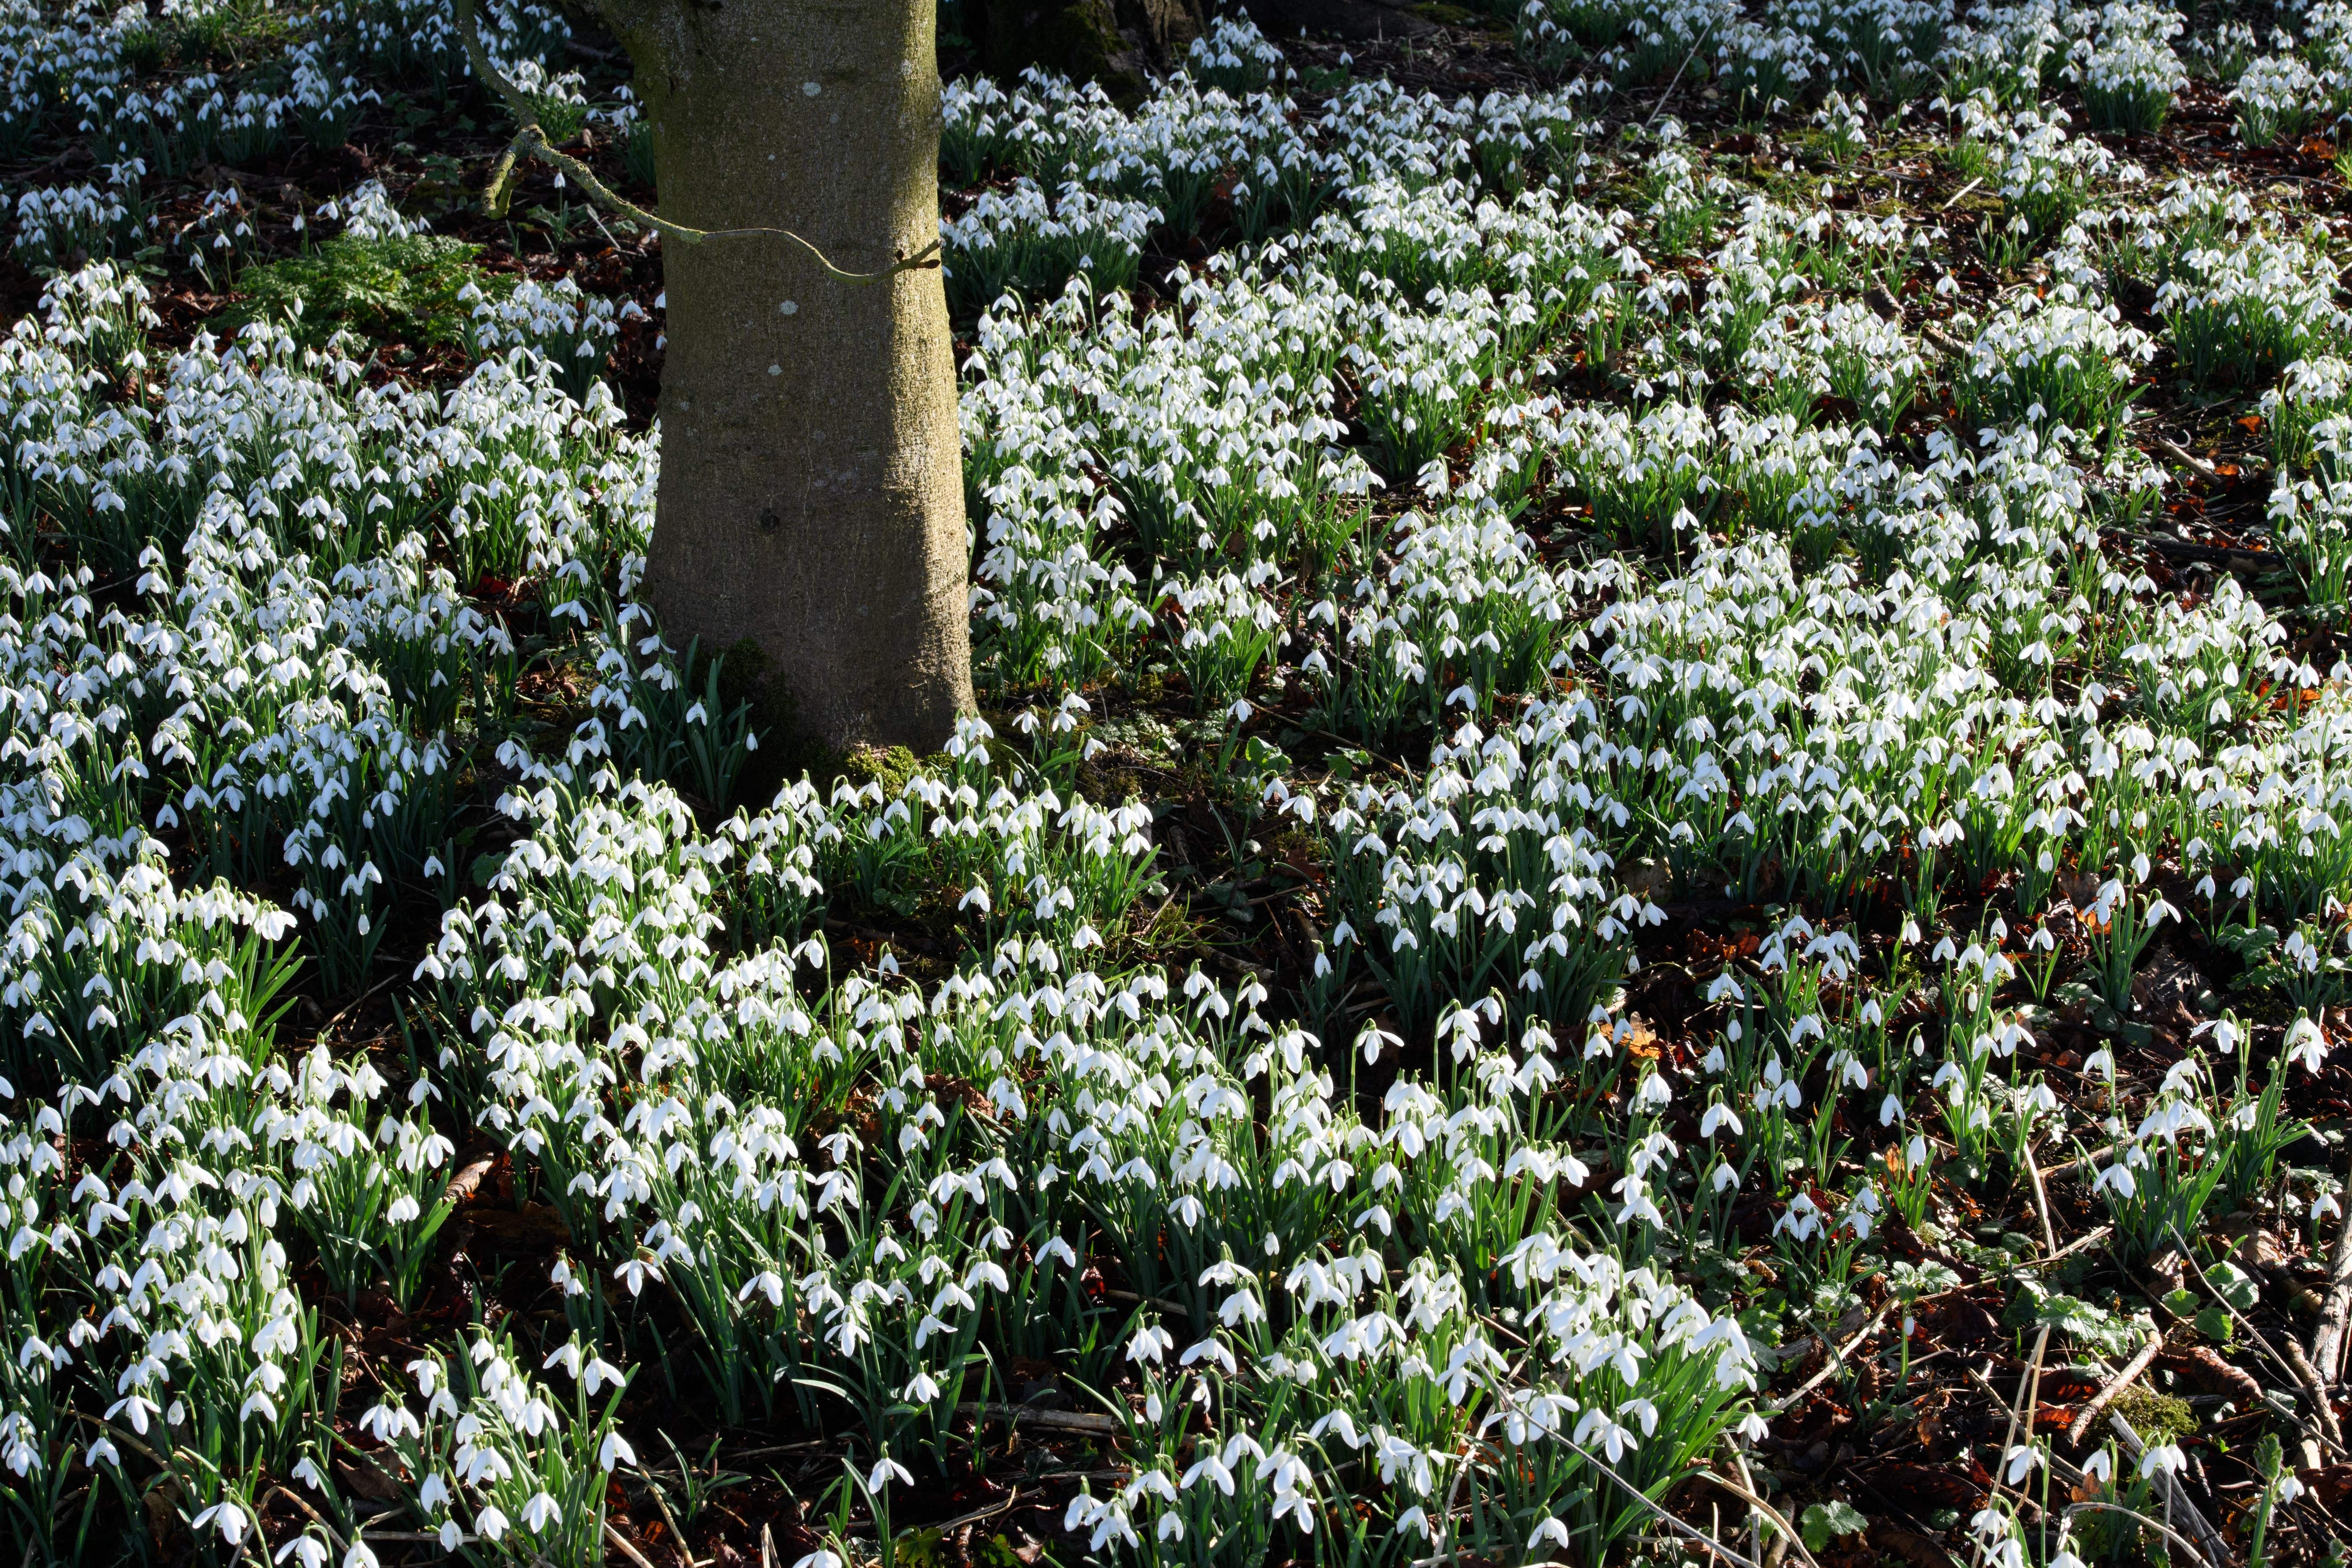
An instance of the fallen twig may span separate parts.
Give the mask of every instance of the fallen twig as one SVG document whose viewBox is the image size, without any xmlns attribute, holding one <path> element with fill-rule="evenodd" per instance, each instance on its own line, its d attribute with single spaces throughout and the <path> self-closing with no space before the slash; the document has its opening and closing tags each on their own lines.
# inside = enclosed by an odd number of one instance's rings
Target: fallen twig
<svg viewBox="0 0 2352 1568">
<path fill-rule="evenodd" d="M 1050 1410 L 999 1404 L 966 1404 L 959 1406 L 960 1413 L 979 1420 L 992 1420 L 1092 1436 L 1114 1437 L 1126 1436 L 1127 1426 L 1111 1416 L 1081 1412 Z"/>
<path fill-rule="evenodd" d="M 2032 1409 L 2038 1401 L 2038 1385 L 2043 1361 L 2053 1327 L 2045 1321 L 2040 1328 L 2027 1369 L 2021 1376 L 2017 1395 L 2009 1407 L 2009 1427 L 2002 1442 L 1992 1481 L 1992 1491 L 1998 1494 L 2006 1485 L 2005 1471 L 2014 1447 L 2022 1414 L 2029 1445 L 2032 1438 Z"/>
<path fill-rule="evenodd" d="M 1768 1405 L 1775 1414 L 1790 1408 L 1839 1368 L 1854 1349 L 1876 1331 L 1895 1301 L 1891 1297 L 1869 1321 L 1841 1347 L 1828 1354 L 1822 1368 L 1795 1390 Z M 1825 1338 L 1822 1345 L 1827 1349 Z"/>
<path fill-rule="evenodd" d="M 2219 478 L 2215 468 L 2203 459 L 2198 458 L 2168 438 L 2158 434 L 2153 438 L 2154 445 L 2167 455 L 2207 478 Z"/>
<path fill-rule="evenodd" d="M 2193 1530 L 2199 1544 L 2191 1549 L 2200 1560 L 2218 1568 L 2230 1562 L 2231 1554 L 2227 1543 L 2169 1469 L 2158 1469 L 2157 1476 L 2166 1497 L 2168 1511 L 2183 1519 Z M 2107 1418 L 2135 1459 L 2145 1452 L 2145 1444 L 2126 1418 L 2118 1412 L 2109 1410 Z"/>
<path fill-rule="evenodd" d="M 2312 1335 L 2310 1360 L 2324 1383 L 2332 1385 L 2341 1381 L 2347 1318 L 2352 1318 L 2352 1221 L 2345 1221 L 2340 1226 L 2330 1260 L 2331 1277 L 2323 1300 L 2320 1320 Z"/>
<path fill-rule="evenodd" d="M 2070 1447 L 2079 1446 L 2093 1422 L 2110 1402 L 2130 1385 L 2151 1363 L 2165 1343 L 2161 1335 L 2151 1332 L 2138 1352 L 2085 1404 L 2068 1430 L 2067 1440 Z"/>
<path fill-rule="evenodd" d="M 2325 1386 L 2320 1384 L 2309 1363 L 2301 1355 L 2301 1347 L 2290 1340 L 2295 1352 L 2292 1359 L 2279 1352 L 2252 1322 L 2209 1281 L 2194 1255 L 2194 1250 L 2176 1228 L 2170 1232 L 2190 1269 L 2203 1287 L 2243 1331 L 2261 1352 L 2304 1387 L 2315 1406 L 2320 1436 L 2340 1457 L 2346 1453 L 2342 1434 Z"/>
<path fill-rule="evenodd" d="M 2063 1517 L 2069 1520 L 2083 1511 L 2105 1511 L 2121 1515 L 2158 1531 L 2208 1568 L 2216 1568 L 2228 1561 L 2226 1553 L 2219 1558 L 2210 1558 L 2192 1542 L 2166 1523 L 2116 1504 L 2094 1500 L 2070 1504 L 2063 1511 Z"/>
<path fill-rule="evenodd" d="M 274 1487 L 265 1496 L 265 1502 L 268 1497 L 283 1497 L 313 1520 L 326 1535 L 331 1544 L 338 1551 L 345 1551 L 347 1543 L 330 1521 L 314 1507 L 289 1488 L 281 1485 Z"/>
<path fill-rule="evenodd" d="M 1799 1555 L 1812 1568 L 1819 1566 L 1788 1520 L 1768 1502 L 1748 1488 L 1711 1470 L 1700 1470 L 1696 1476 L 1739 1498 L 1769 1521 L 1790 1544 L 1790 1549 Z"/>
<path fill-rule="evenodd" d="M 2040 1266 L 2053 1263 L 2098 1244 L 2112 1233 L 2112 1226 L 2103 1225 L 2032 1262 Z"/>
<path fill-rule="evenodd" d="M 655 1568 L 654 1564 L 615 1530 L 609 1521 L 603 1525 L 604 1534 L 608 1542 L 619 1550 L 629 1561 L 639 1568 Z"/>
<path fill-rule="evenodd" d="M 1965 355 L 1969 352 L 1969 348 L 1946 333 L 1934 321 L 1922 324 L 1921 332 L 1926 340 L 1945 353 L 1956 356 Z"/>
<path fill-rule="evenodd" d="M 400 980 L 401 973 L 397 969 L 394 973 L 368 989 L 328 1019 L 314 1035 L 314 1041 L 323 1043 L 330 1037 L 335 1026 L 355 1011 L 367 1001 Z"/>
<path fill-rule="evenodd" d="M 2043 1233 L 2046 1254 L 2054 1258 L 2059 1251 L 2049 1213 L 2049 1206 L 2042 1173 L 2032 1153 L 2032 1141 L 2030 1136 L 2021 1146 L 2021 1152 L 2032 1182 L 2037 1214 Z"/>
<path fill-rule="evenodd" d="M 1017 1486 L 1002 1500 L 979 1510 L 926 1527 L 944 1534 L 948 1531 L 1008 1512 L 1020 1503 L 1023 1496 Z"/>
</svg>

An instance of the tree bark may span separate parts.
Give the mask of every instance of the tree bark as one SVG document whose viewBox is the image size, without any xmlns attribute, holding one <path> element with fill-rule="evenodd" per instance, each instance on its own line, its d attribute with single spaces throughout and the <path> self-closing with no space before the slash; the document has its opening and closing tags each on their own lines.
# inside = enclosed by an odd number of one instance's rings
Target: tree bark
<svg viewBox="0 0 2352 1568">
<path fill-rule="evenodd" d="M 917 268 L 869 285 L 832 279 L 803 247 L 776 236 L 713 237 L 698 244 L 664 243 L 667 337 L 661 396 L 661 476 L 645 586 L 670 642 L 737 654 L 747 637 L 767 657 L 766 679 L 789 696 L 803 731 L 836 747 L 865 741 L 934 751 L 971 704 L 965 529 L 951 340 L 940 270 Z M 940 107 L 932 0 L 608 0 L 603 9 L 636 66 L 637 90 L 652 121 L 661 216 L 695 229 L 789 228 L 849 271 L 877 271 L 937 239 Z"/>
</svg>

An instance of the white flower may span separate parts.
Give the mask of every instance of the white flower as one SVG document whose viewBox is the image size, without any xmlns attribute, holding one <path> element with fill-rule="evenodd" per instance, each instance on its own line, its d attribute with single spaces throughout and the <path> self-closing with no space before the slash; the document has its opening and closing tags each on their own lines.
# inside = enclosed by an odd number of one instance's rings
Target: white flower
<svg viewBox="0 0 2352 1568">
<path fill-rule="evenodd" d="M 191 1529 L 200 1531 L 210 1526 L 217 1528 L 225 1540 L 233 1545 L 242 1541 L 248 1523 L 246 1514 L 234 1503 L 225 1500 L 202 1510 L 191 1522 Z"/>
<path fill-rule="evenodd" d="M 2327 1054 L 2327 1045 L 2319 1026 L 2307 1016 L 2299 1016 L 2289 1027 L 2285 1042 L 2285 1061 L 2290 1065 L 2299 1062 L 2312 1074 L 2318 1073 Z"/>
</svg>

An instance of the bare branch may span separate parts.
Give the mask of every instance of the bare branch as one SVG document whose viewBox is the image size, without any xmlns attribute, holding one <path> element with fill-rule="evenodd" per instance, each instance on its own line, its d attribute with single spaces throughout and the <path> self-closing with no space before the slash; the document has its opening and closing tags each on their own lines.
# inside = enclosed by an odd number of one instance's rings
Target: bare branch
<svg viewBox="0 0 2352 1568">
<path fill-rule="evenodd" d="M 519 157 L 530 157 L 548 164 L 578 184 L 593 202 L 671 240 L 696 245 L 716 238 L 766 237 L 786 238 L 804 249 L 829 276 L 845 282 L 862 285 L 878 282 L 903 272 L 940 267 L 941 244 L 936 239 L 911 258 L 896 253 L 893 266 L 877 272 L 853 272 L 836 266 L 813 243 L 791 230 L 761 227 L 703 230 L 668 221 L 627 201 L 605 186 L 585 164 L 556 149 L 547 139 L 533 103 L 496 68 L 481 41 L 475 0 L 456 0 L 461 40 L 474 73 L 507 104 L 520 128 L 494 170 L 485 192 L 485 210 L 492 216 L 503 216 L 510 196 L 514 166 Z"/>
</svg>

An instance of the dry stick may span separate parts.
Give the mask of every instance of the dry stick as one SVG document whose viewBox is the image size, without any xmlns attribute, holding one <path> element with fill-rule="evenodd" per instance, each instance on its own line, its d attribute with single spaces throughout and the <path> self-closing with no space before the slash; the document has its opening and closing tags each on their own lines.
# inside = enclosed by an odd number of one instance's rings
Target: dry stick
<svg viewBox="0 0 2352 1568">
<path fill-rule="evenodd" d="M 2319 1322 L 2313 1334 L 2310 1359 L 2323 1381 L 2331 1385 L 2341 1379 L 2347 1318 L 2352 1318 L 2352 1219 L 2341 1223 L 2330 1262 L 2331 1277 L 2324 1300 Z"/>
<path fill-rule="evenodd" d="M 283 1496 L 310 1517 L 327 1535 L 331 1544 L 338 1551 L 345 1550 L 347 1544 L 330 1521 L 305 1500 L 289 1489 L 281 1485 L 273 1488 L 264 1496 Z"/>
<path fill-rule="evenodd" d="M 667 1500 L 666 1489 L 658 1484 L 650 1484 L 646 1489 L 669 1530 L 675 1549 L 688 1568 L 700 1568 L 700 1564 L 687 1544 L 686 1538 Z M 688 1472 L 681 1455 L 678 1468 L 682 1484 L 687 1478 Z M 651 1483 L 654 1474 L 640 1468 L 639 1474 Z"/>
<path fill-rule="evenodd" d="M 1781 1539 L 1812 1568 L 1819 1566 L 1790 1521 L 1772 1506 L 1751 1489 L 1710 1470 L 1696 1471 L 1697 1478 L 1721 1488 L 1746 1501 L 1772 1523 L 1781 1533 Z"/>
<path fill-rule="evenodd" d="M 2324 1386 L 2318 1381 L 2308 1362 L 2300 1357 L 2300 1345 L 2294 1362 L 2280 1353 L 2226 1297 L 2212 1287 L 2194 1257 L 2194 1250 L 2175 1226 L 2167 1227 L 2198 1279 L 2270 1360 L 2300 1383 L 2315 1404 L 2322 1439 L 2340 1455 L 2347 1453 L 2342 1434 Z"/>
<path fill-rule="evenodd" d="M 616 1531 L 608 1521 L 602 1528 L 606 1540 L 639 1568 L 655 1568 L 654 1564 L 622 1536 Z"/>
<path fill-rule="evenodd" d="M 1948 211 L 1969 194 L 1978 188 L 1982 183 L 1982 175 L 1970 180 L 1944 203 L 1939 211 Z"/>
<path fill-rule="evenodd" d="M 2305 1355 L 2301 1343 L 2291 1335 L 2281 1336 L 2284 1346 L 2284 1357 L 2298 1378 L 2312 1394 L 2323 1423 L 2333 1431 L 2340 1451 L 2342 1436 L 2341 1426 L 2334 1413 L 2326 1384 Z"/>
<path fill-rule="evenodd" d="M 2100 1160 L 2113 1156 L 2121 1145 L 2111 1143 L 2085 1152 L 2065 1163 L 2053 1169 L 2050 1173 L 2053 1178 L 2063 1175 L 2079 1177 L 2092 1173 Z"/>
<path fill-rule="evenodd" d="M 1558 1428 L 1538 1421 L 1537 1429 L 1561 1444 L 1607 1477 L 1643 1507 L 1685 1538 L 1697 1541 L 1745 1568 L 1760 1568 L 1760 1564 L 1735 1553 L 1666 1510 Z M 1459 1539 L 1454 1529 L 1453 1515 L 1461 1480 L 1474 1464 L 1467 1453 L 1450 1484 L 1440 1522 L 1451 1543 L 1446 1551 L 1425 1559 L 1412 1561 L 1407 1568 L 1435 1568 L 1436 1564 L 1460 1562 Z M 1796 1538 L 1784 1519 L 1754 1495 L 1705 1469 L 1696 1472 L 1696 1477 L 1716 1482 L 1763 1509 L 1794 1542 Z M 1808 1552 L 1804 1553 L 1809 1568 L 1820 1568 Z M 1473 1449 L 1485 1440 L 1473 1437 Z M 1800 1542 L 1796 1550 L 1805 1552 Z"/>
<path fill-rule="evenodd" d="M 2112 1233 L 2112 1226 L 2103 1225 L 2037 1260 L 2043 1265 L 2058 1261 L 2073 1254 L 2095 1245 Z"/>
<path fill-rule="evenodd" d="M 1995 1470 L 1992 1490 L 1996 1495 L 2004 1488 L 2003 1474 L 2015 1442 L 2021 1414 L 2038 1399 L 2038 1381 L 2053 1326 L 2045 1322 L 2041 1326 L 2028 1369 L 2021 1377 L 2018 1393 L 2009 1410 L 2009 1428 L 2001 1445 L 2000 1458 L 1996 1463 L 2003 1468 Z M 2030 1446 L 2031 1429 L 2029 1415 L 2027 1431 Z"/>
<path fill-rule="evenodd" d="M 2178 461 L 2208 478 L 2219 477 L 2211 465 L 2190 453 L 2168 438 L 2157 434 L 2153 438 L 2156 447 Z"/>
<path fill-rule="evenodd" d="M 968 1404 L 959 1406 L 960 1413 L 978 1420 L 993 1420 L 1013 1425 L 1024 1425 L 1099 1436 L 1122 1436 L 1129 1428 L 1114 1417 L 1088 1413 L 1038 1409 L 1017 1405 Z"/>
<path fill-rule="evenodd" d="M 2187 1552 L 2200 1564 L 2210 1564 L 2210 1561 L 2198 1546 L 2167 1524 L 2119 1505 L 2095 1500 L 2088 1500 L 2069 1505 L 2061 1516 L 2067 1521 L 2084 1511 L 2105 1511 L 2121 1515 L 2158 1531 Z"/>
<path fill-rule="evenodd" d="M 943 1535 L 948 1531 L 968 1524 L 973 1524 L 992 1517 L 1009 1511 L 1020 1503 L 1023 1495 L 1017 1487 L 1004 1500 L 974 1511 L 922 1528 L 938 1531 Z"/>
<path fill-rule="evenodd" d="M 1564 1434 L 1553 1429 L 1551 1436 L 1599 1469 L 1637 1502 L 1685 1539 L 1700 1542 L 1714 1552 L 1741 1564 L 1743 1568 L 1759 1568 L 1756 1564 L 1738 1555 L 1672 1514 L 1617 1474 L 1615 1470 L 1572 1441 Z M 1699 1471 L 1700 1475 L 1726 1485 L 1709 1472 Z M 1774 1512 L 1775 1521 L 1786 1529 L 1786 1521 Z M 1756 1500 L 1770 1513 L 1769 1506 Z M 1812 1560 L 1808 1553 L 1805 1561 L 1811 1564 Z"/>
<path fill-rule="evenodd" d="M 2005 1467 L 2020 1425 L 2021 1410 L 2028 1445 L 2032 1445 L 2034 1414 L 2038 1405 L 2039 1382 L 2052 1327 L 2047 1321 L 2041 1326 L 2027 1373 L 2021 1381 L 2017 1401 L 2011 1405 L 2009 1433 L 2002 1445 L 2000 1463 Z M 2032 1182 L 2037 1214 L 2045 1239 L 2045 1252 L 2054 1255 L 2058 1249 L 2050 1218 L 2047 1199 L 2042 1175 L 2032 1152 L 2032 1138 L 2030 1134 L 2021 1146 L 2021 1154 Z M 1995 1477 L 1995 1491 L 2003 1484 L 1999 1474 Z"/>
<path fill-rule="evenodd" d="M 101 1418 L 80 1411 L 71 1406 L 61 1406 L 65 1414 L 99 1428 L 104 1434 L 121 1442 L 162 1468 L 169 1469 L 169 1460 L 136 1436 Z"/>
<path fill-rule="evenodd" d="M 2021 1148 L 2021 1154 L 2031 1179 L 2039 1219 L 2044 1235 L 2046 1253 L 2055 1256 L 2059 1250 L 2050 1217 L 2048 1201 L 2042 1173 L 2032 1152 L 2032 1140 L 2030 1136 Z"/>
<path fill-rule="evenodd" d="M 1757 1564 L 1725 1547 L 1672 1514 L 1597 1458 L 1556 1428 L 1547 1428 L 1549 1435 L 1605 1475 L 1643 1508 L 1686 1539 L 1701 1542 L 1716 1552 L 1748 1568 L 1759 1568 Z M 1762 1509 L 1787 1535 L 1811 1568 L 1820 1568 L 1798 1540 L 1788 1521 L 1762 1500 L 1708 1470 L 1696 1471 L 1696 1478 L 1709 1480 L 1747 1499 L 1753 1506 Z"/>
<path fill-rule="evenodd" d="M 1830 1352 L 1822 1367 L 1797 1389 L 1769 1405 L 1776 1415 L 1790 1408 L 1843 1364 L 1848 1355 L 1878 1328 L 1895 1300 L 1891 1297 L 1869 1321 L 1843 1346 Z"/>
<path fill-rule="evenodd" d="M 1647 131 L 1671 99 L 1683 73 L 1687 67 L 1706 36 L 1703 32 L 1694 42 L 1660 99 L 1643 125 L 1643 131 Z"/>
<path fill-rule="evenodd" d="M 2079 1446 L 2093 1422 L 2105 1406 L 2134 1382 L 2152 1363 L 2155 1356 L 2162 1348 L 2164 1342 L 2161 1335 L 2151 1332 L 2136 1356 L 2086 1403 L 2069 1429 L 2067 1438 L 2070 1447 Z"/>
<path fill-rule="evenodd" d="M 1760 1559 L 1764 1554 L 1761 1517 L 1751 1509 L 1748 1515 L 1749 1532 L 1748 1537 L 1750 1554 Z M 1730 1458 L 1738 1474 L 1740 1484 L 1751 1491 L 1755 1490 L 1754 1481 L 1744 1454 L 1737 1444 L 1729 1446 Z"/>
<path fill-rule="evenodd" d="M 532 101 L 495 68 L 481 42 L 474 0 L 456 0 L 461 41 L 474 74 L 507 103 L 520 128 L 495 166 L 483 200 L 486 213 L 494 218 L 505 213 L 517 157 L 529 156 L 546 163 L 578 184 L 593 201 L 662 236 L 691 246 L 713 238 L 761 236 L 787 238 L 805 250 L 827 274 L 841 281 L 862 285 L 877 282 L 908 270 L 940 268 L 941 243 L 935 239 L 912 258 L 897 255 L 892 267 L 872 273 L 850 272 L 836 266 L 813 243 L 791 230 L 763 227 L 701 230 L 664 219 L 612 192 L 585 164 L 562 153 L 548 142 Z"/>
<path fill-rule="evenodd" d="M 2179 1477 L 2168 1469 L 2159 1471 L 2168 1515 L 2177 1510 L 2190 1524 L 2202 1546 L 2199 1550 L 2200 1558 L 2219 1564 L 2226 1564 L 2231 1557 L 2227 1542 L 2184 1489 Z M 2147 1446 L 2124 1415 L 2111 1410 L 2107 1418 L 2135 1458 L 2141 1457 Z"/>
<path fill-rule="evenodd" d="M 370 988 L 327 1020 L 314 1035 L 314 1043 L 323 1043 L 328 1039 L 333 1028 L 367 1001 L 401 979 L 401 973 L 396 970 L 394 973 Z"/>
</svg>

